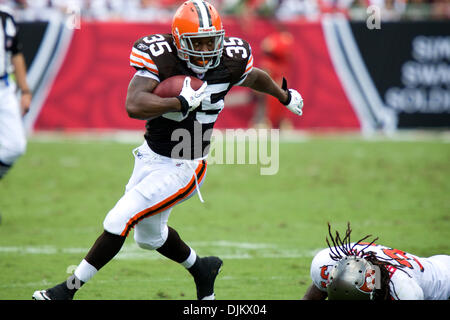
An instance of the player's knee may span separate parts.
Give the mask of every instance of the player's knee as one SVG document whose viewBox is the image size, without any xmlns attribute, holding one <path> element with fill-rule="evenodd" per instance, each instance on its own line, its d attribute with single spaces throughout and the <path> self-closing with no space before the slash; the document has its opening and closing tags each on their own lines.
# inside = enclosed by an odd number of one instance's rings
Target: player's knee
<svg viewBox="0 0 450 320">
<path fill-rule="evenodd" d="M 107 216 L 103 222 L 103 226 L 104 230 L 110 233 L 118 235 L 121 235 L 123 231 L 123 227 L 121 224 L 117 223 L 117 221 L 113 219 L 112 220 L 108 214 Z"/>
<path fill-rule="evenodd" d="M 167 239 L 168 235 L 167 219 L 162 216 L 164 212 L 156 215 L 149 217 L 141 221 L 136 227 L 134 233 L 134 239 L 137 244 L 141 248 L 148 250 L 155 250 L 159 248 L 164 244 Z M 165 212 L 167 215 L 169 212 Z"/>
<path fill-rule="evenodd" d="M 124 232 L 126 227 L 126 223 L 121 219 L 117 219 L 118 213 L 116 210 L 117 206 L 116 206 L 108 212 L 103 222 L 103 226 L 104 230 L 112 234 L 118 235 L 122 235 Z"/>
<path fill-rule="evenodd" d="M 143 249 L 148 250 L 155 250 L 159 248 L 163 245 L 165 241 L 161 238 L 157 239 L 155 239 L 137 240 L 135 237 L 135 240 L 138 246 Z"/>
<path fill-rule="evenodd" d="M 143 236 L 138 232 L 135 231 L 134 235 L 134 239 L 138 246 L 143 249 L 150 250 L 155 250 L 161 247 L 165 242 L 167 238 L 167 233 L 162 230 L 161 231 L 151 235 L 147 234 Z"/>
</svg>

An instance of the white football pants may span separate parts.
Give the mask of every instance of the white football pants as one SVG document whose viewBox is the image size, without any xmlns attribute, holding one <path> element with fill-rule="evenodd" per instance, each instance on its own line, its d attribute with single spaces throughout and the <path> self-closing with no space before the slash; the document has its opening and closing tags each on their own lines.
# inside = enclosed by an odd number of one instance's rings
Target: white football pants
<svg viewBox="0 0 450 320">
<path fill-rule="evenodd" d="M 183 160 L 173 159 L 156 154 L 149 147 L 145 141 L 141 146 L 133 150 L 135 161 L 134 169 L 123 196 L 109 212 L 104 221 L 104 230 L 117 235 L 127 236 L 131 228 L 135 228 L 134 239 L 141 248 L 152 250 L 161 247 L 167 239 L 168 233 L 167 221 L 173 206 L 186 200 L 198 191 L 205 177 L 207 164 L 205 160 Z"/>
<path fill-rule="evenodd" d="M 0 161 L 7 165 L 12 165 L 19 157 L 25 153 L 26 149 L 26 135 L 18 99 L 15 93 L 15 86 L 12 84 L 6 85 L 5 81 L 0 81 Z"/>
</svg>

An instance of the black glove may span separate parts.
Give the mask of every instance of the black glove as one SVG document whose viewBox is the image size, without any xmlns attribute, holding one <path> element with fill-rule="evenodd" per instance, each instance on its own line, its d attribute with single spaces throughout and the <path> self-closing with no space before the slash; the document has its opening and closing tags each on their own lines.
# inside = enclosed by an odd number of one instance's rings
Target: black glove
<svg viewBox="0 0 450 320">
<path fill-rule="evenodd" d="M 289 90 L 288 89 L 287 84 L 287 80 L 283 77 L 282 83 L 282 87 L 281 88 L 285 91 L 287 92 L 288 96 L 287 100 L 284 102 L 280 100 L 278 101 L 284 105 L 288 105 L 290 103 L 291 99 L 291 94 Z"/>
</svg>

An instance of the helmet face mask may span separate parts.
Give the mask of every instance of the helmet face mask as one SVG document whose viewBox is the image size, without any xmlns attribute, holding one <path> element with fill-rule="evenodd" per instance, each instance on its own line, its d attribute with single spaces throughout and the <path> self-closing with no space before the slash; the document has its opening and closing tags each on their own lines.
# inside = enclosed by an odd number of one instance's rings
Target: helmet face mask
<svg viewBox="0 0 450 320">
<path fill-rule="evenodd" d="M 355 256 L 347 256 L 338 261 L 330 273 L 327 288 L 328 296 L 329 300 L 371 300 L 375 291 L 375 277 L 377 276 L 376 269 L 373 265 L 363 258 Z"/>
<path fill-rule="evenodd" d="M 195 72 L 201 74 L 218 66 L 222 55 L 225 32 L 219 15 L 215 8 L 210 4 L 202 0 L 189 0 L 182 4 L 178 9 L 174 16 L 172 24 L 172 33 L 179 58 L 185 61 L 190 68 Z M 206 50 L 196 50 L 194 43 L 205 38 L 209 38 L 213 40 L 212 46 Z"/>
<path fill-rule="evenodd" d="M 202 68 L 206 69 L 201 71 L 205 72 L 206 70 L 216 68 L 220 62 L 220 58 L 223 52 L 224 30 L 221 30 L 217 32 L 185 33 L 179 37 L 180 44 L 179 53 L 181 59 L 187 62 L 192 69 Z M 213 42 L 212 50 L 207 51 L 195 50 L 195 44 L 196 40 L 204 39 L 209 37 Z"/>
</svg>

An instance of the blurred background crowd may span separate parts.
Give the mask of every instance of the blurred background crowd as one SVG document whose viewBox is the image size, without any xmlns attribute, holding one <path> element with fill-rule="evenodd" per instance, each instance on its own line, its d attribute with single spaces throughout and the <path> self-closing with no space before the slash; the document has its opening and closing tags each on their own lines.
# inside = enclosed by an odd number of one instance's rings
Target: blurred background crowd
<svg viewBox="0 0 450 320">
<path fill-rule="evenodd" d="M 367 9 L 375 5 L 383 21 L 416 20 L 441 20 L 450 18 L 450 0 L 209 0 L 224 15 L 242 16 L 269 17 L 284 21 L 296 19 L 303 19 L 314 20 L 327 13 L 339 12 L 345 14 L 350 20 L 366 20 L 368 14 Z M 0 0 L 0 4 L 8 5 L 15 13 L 17 20 L 24 21 L 46 20 L 55 15 L 79 14 L 80 18 L 84 20 L 116 21 L 166 21 L 171 20 L 174 11 L 185 0 Z"/>
</svg>

